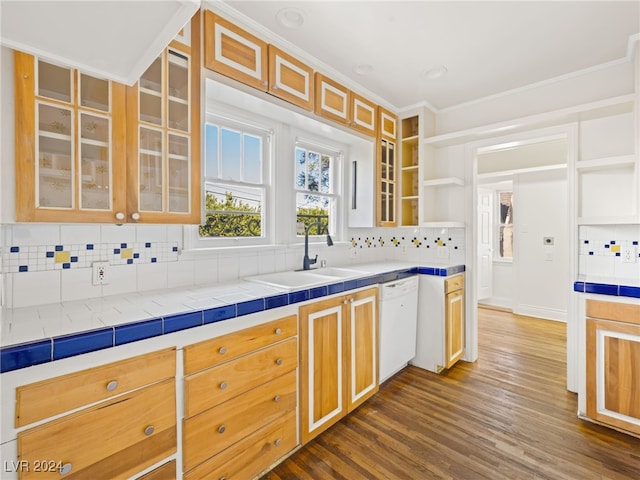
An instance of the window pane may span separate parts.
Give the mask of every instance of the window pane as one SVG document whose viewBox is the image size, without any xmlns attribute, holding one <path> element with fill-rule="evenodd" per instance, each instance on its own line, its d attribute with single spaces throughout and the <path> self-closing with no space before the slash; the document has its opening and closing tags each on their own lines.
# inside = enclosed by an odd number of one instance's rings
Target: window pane
<svg viewBox="0 0 640 480">
<path fill-rule="evenodd" d="M 329 224 L 329 215 L 331 203 L 330 197 L 318 195 L 311 195 L 303 193 L 298 193 L 296 197 L 296 222 L 305 224 L 305 228 L 319 221 L 324 227 L 328 228 Z M 328 232 L 323 227 L 318 230 L 318 226 L 312 226 L 309 231 L 309 235 L 318 235 L 325 234 Z"/>
<path fill-rule="evenodd" d="M 329 156 L 323 155 L 321 159 L 321 168 L 320 179 L 321 177 L 320 191 L 324 193 L 331 193 L 331 186 L 330 182 L 331 176 L 331 160 Z"/>
<path fill-rule="evenodd" d="M 500 226 L 500 233 L 499 252 L 501 258 L 513 258 L 513 226 Z"/>
<path fill-rule="evenodd" d="M 310 191 L 319 191 L 320 177 L 320 155 L 315 152 L 307 151 L 307 189 Z"/>
<path fill-rule="evenodd" d="M 221 138 L 221 178 L 241 181 L 241 161 L 240 157 L 241 137 L 240 132 L 223 128 Z"/>
<path fill-rule="evenodd" d="M 250 183 L 261 183 L 262 176 L 261 167 L 262 143 L 260 138 L 249 134 L 244 134 L 243 139 L 244 143 L 243 147 L 243 180 Z"/>
<path fill-rule="evenodd" d="M 205 176 L 213 178 L 219 178 L 218 165 L 218 149 L 219 145 L 218 138 L 219 128 L 215 125 L 207 124 L 205 130 Z"/>
<path fill-rule="evenodd" d="M 199 227 L 201 237 L 262 237 L 262 210 L 263 200 L 262 190 L 259 188 L 225 185 L 206 184 L 206 218 L 205 223 Z"/>
<path fill-rule="evenodd" d="M 504 225 L 507 224 L 513 224 L 513 206 L 512 202 L 513 198 L 513 192 L 500 192 L 500 224 Z"/>
</svg>

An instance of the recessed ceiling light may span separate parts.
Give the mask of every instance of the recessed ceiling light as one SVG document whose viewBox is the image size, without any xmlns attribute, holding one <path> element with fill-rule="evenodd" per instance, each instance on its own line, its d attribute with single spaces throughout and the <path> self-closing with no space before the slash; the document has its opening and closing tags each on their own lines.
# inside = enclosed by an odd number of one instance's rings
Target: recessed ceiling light
<svg viewBox="0 0 640 480">
<path fill-rule="evenodd" d="M 300 28 L 303 24 L 305 20 L 305 14 L 301 9 L 293 7 L 287 7 L 278 11 L 276 15 L 276 19 L 282 26 L 293 29 Z"/>
<path fill-rule="evenodd" d="M 368 75 L 372 73 L 373 71 L 373 66 L 369 64 L 360 64 L 353 67 L 353 71 L 357 74 L 362 75 Z"/>
<path fill-rule="evenodd" d="M 428 79 L 433 80 L 438 79 L 444 76 L 448 72 L 447 68 L 443 65 L 437 65 L 430 68 L 422 72 L 422 75 Z"/>
</svg>

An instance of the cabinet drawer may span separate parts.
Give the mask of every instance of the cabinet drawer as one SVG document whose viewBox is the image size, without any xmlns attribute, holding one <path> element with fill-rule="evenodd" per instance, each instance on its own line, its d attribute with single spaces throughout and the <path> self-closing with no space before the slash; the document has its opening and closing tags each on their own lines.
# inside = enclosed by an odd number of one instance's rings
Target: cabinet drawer
<svg viewBox="0 0 640 480">
<path fill-rule="evenodd" d="M 138 479 L 141 480 L 176 480 L 176 460 L 171 461 L 166 463 L 159 467 L 158 467 Z"/>
<path fill-rule="evenodd" d="M 90 408 L 17 434 L 18 459 L 31 465 L 43 459 L 54 460 L 70 467 L 70 471 L 64 478 L 123 478 L 150 466 L 176 452 L 176 442 L 175 379 L 170 379 L 162 382 L 121 396 Z M 21 472 L 21 479 L 35 478 L 41 480 L 60 477 L 59 471 L 39 472 Z"/>
<path fill-rule="evenodd" d="M 296 415 L 293 411 L 269 424 L 210 459 L 190 471 L 184 476 L 185 480 L 201 480 L 225 478 L 227 480 L 235 479 L 242 480 L 253 478 L 295 448 L 297 444 L 297 436 Z"/>
<path fill-rule="evenodd" d="M 457 275 L 445 280 L 445 294 L 453 291 L 462 289 L 464 285 L 464 279 L 463 275 Z"/>
<path fill-rule="evenodd" d="M 175 376 L 175 348 L 170 348 L 109 364 L 61 376 L 16 388 L 16 427 L 27 425 L 36 421 L 105 399 Z"/>
<path fill-rule="evenodd" d="M 189 374 L 220 363 L 262 347 L 282 340 L 297 334 L 297 315 L 287 317 L 236 332 L 187 346 L 184 349 L 184 366 L 185 374 Z"/>
<path fill-rule="evenodd" d="M 219 404 L 233 397 L 293 370 L 297 367 L 298 350 L 296 337 L 283 342 L 276 344 L 190 376 L 185 379 L 185 416 L 190 417 Z"/>
<path fill-rule="evenodd" d="M 297 399 L 296 380 L 296 372 L 293 371 L 268 383 L 253 389 L 218 406 L 191 418 L 184 420 L 183 437 L 184 442 L 183 451 L 184 470 L 187 471 L 232 445 L 267 424 L 289 412 L 295 411 Z"/>
</svg>

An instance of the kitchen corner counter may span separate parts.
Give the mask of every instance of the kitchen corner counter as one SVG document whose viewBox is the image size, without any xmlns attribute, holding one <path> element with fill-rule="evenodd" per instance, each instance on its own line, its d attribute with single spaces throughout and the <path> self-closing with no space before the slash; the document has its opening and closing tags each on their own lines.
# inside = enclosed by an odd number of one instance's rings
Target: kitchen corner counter
<svg viewBox="0 0 640 480">
<path fill-rule="evenodd" d="M 573 291 L 580 293 L 587 293 L 614 296 L 636 298 L 640 298 L 640 281 L 631 279 L 624 280 L 607 277 L 581 276 L 574 282 Z"/>
<path fill-rule="evenodd" d="M 289 291 L 242 280 L 233 283 L 155 291 L 14 309 L 2 309 L 0 321 L 0 373 L 6 372 L 172 333 L 192 328 L 323 297 L 419 274 L 424 275 L 448 276 L 465 271 L 465 265 L 419 265 L 394 262 L 347 265 L 348 268 L 363 271 L 361 276 L 299 290 Z"/>
</svg>

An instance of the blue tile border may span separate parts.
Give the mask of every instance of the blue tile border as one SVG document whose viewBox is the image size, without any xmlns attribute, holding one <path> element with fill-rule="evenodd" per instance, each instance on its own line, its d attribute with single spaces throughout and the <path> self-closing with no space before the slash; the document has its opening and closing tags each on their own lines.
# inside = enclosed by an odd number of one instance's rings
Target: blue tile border
<svg viewBox="0 0 640 480">
<path fill-rule="evenodd" d="M 53 352 L 52 359 L 57 360 L 112 347 L 114 346 L 114 327 L 108 328 L 58 337 L 53 337 Z"/>
<path fill-rule="evenodd" d="M 640 298 L 640 287 L 622 285 L 608 284 L 591 282 L 575 281 L 573 289 L 574 291 L 580 293 L 588 293 L 615 296 L 636 298 Z"/>
<path fill-rule="evenodd" d="M 153 320 L 138 322 L 115 326 L 115 331 L 114 346 L 116 346 L 162 335 L 163 333 L 163 321 L 161 317 Z"/>
<path fill-rule="evenodd" d="M 464 264 L 452 267 L 443 268 L 429 267 L 413 267 L 391 271 L 302 290 L 294 291 L 222 306 L 120 325 L 113 327 L 56 337 L 0 348 L 0 373 L 3 373 L 82 354 L 172 333 L 241 316 L 294 304 L 355 289 L 392 281 L 419 274 L 426 275 L 447 276 L 465 271 Z M 640 288 L 622 286 L 620 290 L 640 298 Z"/>
<path fill-rule="evenodd" d="M 52 339 L 48 339 L 39 341 L 5 347 L 0 350 L 0 373 L 3 373 L 53 361 L 52 360 Z"/>
</svg>

